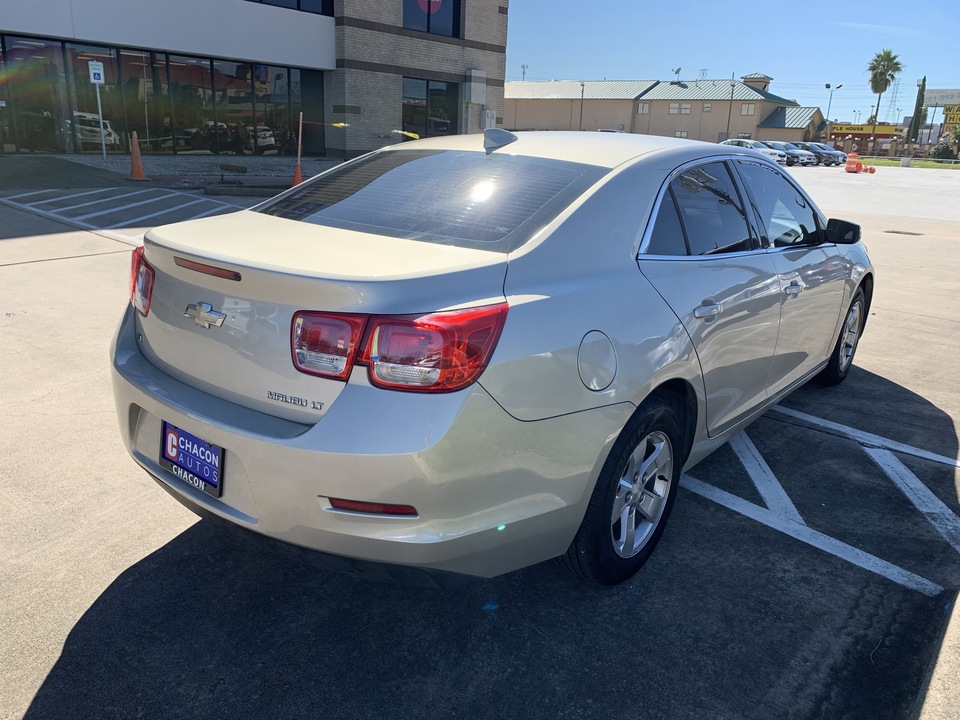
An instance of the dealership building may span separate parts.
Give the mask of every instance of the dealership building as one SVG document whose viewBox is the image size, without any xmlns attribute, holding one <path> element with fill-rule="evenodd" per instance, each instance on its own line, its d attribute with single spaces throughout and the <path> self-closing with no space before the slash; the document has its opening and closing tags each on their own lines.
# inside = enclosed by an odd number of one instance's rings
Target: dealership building
<svg viewBox="0 0 960 720">
<path fill-rule="evenodd" d="M 0 15 L 0 140 L 4 152 L 100 153 L 102 117 L 107 151 L 128 152 L 130 135 L 135 131 L 143 153 L 295 154 L 301 111 L 303 152 L 345 159 L 405 138 L 476 132 L 502 122 L 508 0 L 168 0 L 162 3 L 132 3 L 121 0 L 48 0 L 42 3 L 8 3 Z M 95 84 L 90 64 L 102 63 L 101 85 Z"/>
</svg>

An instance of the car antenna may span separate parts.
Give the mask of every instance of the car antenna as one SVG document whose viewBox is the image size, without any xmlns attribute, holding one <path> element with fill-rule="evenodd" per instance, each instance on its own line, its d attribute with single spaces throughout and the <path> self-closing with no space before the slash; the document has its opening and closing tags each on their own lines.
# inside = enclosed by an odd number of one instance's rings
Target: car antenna
<svg viewBox="0 0 960 720">
<path fill-rule="evenodd" d="M 494 151 L 511 143 L 519 139 L 517 135 L 508 131 L 497 128 L 489 128 L 484 130 L 484 149 L 488 155 Z"/>
</svg>

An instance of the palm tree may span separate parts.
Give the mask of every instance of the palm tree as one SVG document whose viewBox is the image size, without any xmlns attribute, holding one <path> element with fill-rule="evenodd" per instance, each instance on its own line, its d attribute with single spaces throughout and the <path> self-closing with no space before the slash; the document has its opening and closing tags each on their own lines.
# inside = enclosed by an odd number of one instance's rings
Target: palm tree
<svg viewBox="0 0 960 720">
<path fill-rule="evenodd" d="M 877 53 L 867 66 L 870 76 L 869 82 L 871 90 L 879 96 L 873 119 L 871 135 L 875 137 L 877 120 L 879 115 L 880 105 L 882 95 L 895 80 L 897 75 L 903 70 L 903 65 L 899 60 L 899 56 L 894 54 L 891 49 L 885 49 Z"/>
</svg>

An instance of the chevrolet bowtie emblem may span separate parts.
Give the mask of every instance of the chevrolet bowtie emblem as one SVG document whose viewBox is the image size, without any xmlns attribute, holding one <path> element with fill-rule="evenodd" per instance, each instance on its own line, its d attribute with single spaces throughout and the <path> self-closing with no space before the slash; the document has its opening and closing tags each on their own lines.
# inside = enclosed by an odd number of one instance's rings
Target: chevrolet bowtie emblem
<svg viewBox="0 0 960 720">
<path fill-rule="evenodd" d="M 226 316 L 224 313 L 213 310 L 211 305 L 207 303 L 199 302 L 197 303 L 188 305 L 184 313 L 185 316 L 193 318 L 196 324 L 208 329 L 212 326 L 221 327 Z"/>
</svg>

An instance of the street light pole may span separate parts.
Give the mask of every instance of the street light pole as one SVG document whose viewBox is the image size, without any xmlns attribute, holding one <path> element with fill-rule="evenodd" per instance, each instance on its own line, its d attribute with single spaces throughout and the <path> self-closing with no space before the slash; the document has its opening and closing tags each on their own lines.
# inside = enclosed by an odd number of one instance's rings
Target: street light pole
<svg viewBox="0 0 960 720">
<path fill-rule="evenodd" d="M 731 92 L 730 99 L 728 111 L 728 118 L 726 130 L 726 135 L 725 140 L 730 139 L 730 127 L 734 94 L 735 88 L 736 86 L 734 78 L 736 73 L 732 73 L 731 78 L 731 84 L 730 82 Z"/>
<path fill-rule="evenodd" d="M 826 119 L 829 129 L 830 119 L 830 115 L 832 104 L 832 96 L 835 91 L 840 89 L 844 85 L 841 83 L 832 88 L 830 83 L 826 83 L 825 88 L 829 91 L 829 95 L 827 115 Z"/>
<path fill-rule="evenodd" d="M 582 124 L 583 116 L 583 109 L 584 97 L 585 83 L 581 80 L 581 88 L 580 111 L 579 130 L 582 131 L 583 127 L 583 122 Z"/>
</svg>

